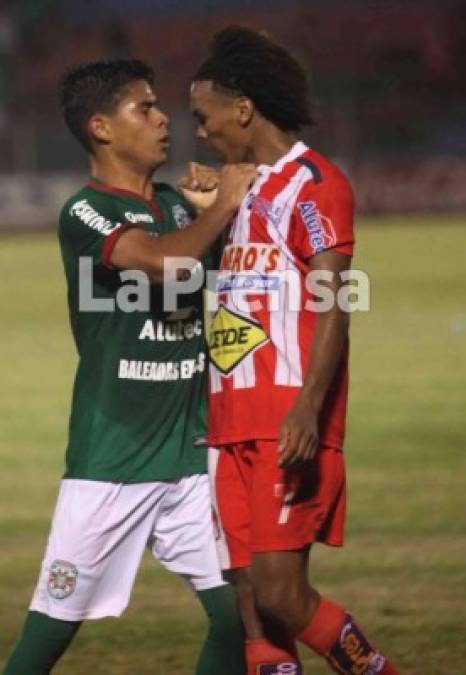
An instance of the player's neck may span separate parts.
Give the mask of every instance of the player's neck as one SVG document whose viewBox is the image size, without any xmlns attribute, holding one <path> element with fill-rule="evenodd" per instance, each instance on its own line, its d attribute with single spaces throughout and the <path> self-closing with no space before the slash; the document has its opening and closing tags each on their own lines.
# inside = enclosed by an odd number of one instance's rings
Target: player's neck
<svg viewBox="0 0 466 675">
<path fill-rule="evenodd" d="M 153 195 L 152 171 L 142 172 L 132 167 L 112 161 L 96 159 L 91 156 L 90 165 L 91 176 L 111 187 L 130 191 L 142 196 L 144 199 L 151 199 Z"/>
<path fill-rule="evenodd" d="M 282 157 L 288 153 L 292 146 L 296 143 L 297 139 L 294 134 L 283 132 L 272 125 L 268 125 L 261 132 L 256 135 L 249 154 L 248 160 L 256 165 L 262 164 L 272 166 Z"/>
</svg>

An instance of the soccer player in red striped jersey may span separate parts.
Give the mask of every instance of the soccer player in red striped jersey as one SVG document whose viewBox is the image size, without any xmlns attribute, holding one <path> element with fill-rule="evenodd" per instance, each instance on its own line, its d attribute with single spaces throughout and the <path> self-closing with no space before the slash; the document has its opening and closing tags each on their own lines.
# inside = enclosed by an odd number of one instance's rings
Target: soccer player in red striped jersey
<svg viewBox="0 0 466 675">
<path fill-rule="evenodd" d="M 310 548 L 314 542 L 342 546 L 345 514 L 345 475 L 343 451 L 347 395 L 348 313 L 334 301 L 322 312 L 316 303 L 319 290 L 322 299 L 337 298 L 352 260 L 354 199 L 349 181 L 335 165 L 299 140 L 300 129 L 310 121 L 305 73 L 289 53 L 266 36 L 244 28 L 230 27 L 215 35 L 210 54 L 193 77 L 191 106 L 198 123 L 198 137 L 225 162 L 250 162 L 256 164 L 258 176 L 232 222 L 223 255 L 216 289 L 218 306 L 210 331 L 210 442 L 221 450 L 213 455 L 212 470 L 221 537 L 219 547 L 223 567 L 229 570 L 236 587 L 247 634 L 248 675 L 271 675 L 303 672 L 295 646 L 298 639 L 324 657 L 334 671 L 354 675 L 396 675 L 396 670 L 378 648 L 374 647 L 345 608 L 326 598 L 309 585 L 307 577 Z M 319 288 L 311 284 L 310 272 L 324 278 Z"/>
</svg>

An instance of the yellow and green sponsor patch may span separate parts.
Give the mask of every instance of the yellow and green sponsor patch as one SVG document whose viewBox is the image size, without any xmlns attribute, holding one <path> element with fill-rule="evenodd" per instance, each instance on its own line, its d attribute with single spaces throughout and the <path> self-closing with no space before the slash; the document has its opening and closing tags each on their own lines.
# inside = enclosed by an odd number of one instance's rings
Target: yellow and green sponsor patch
<svg viewBox="0 0 466 675">
<path fill-rule="evenodd" d="M 258 322 L 235 313 L 221 304 L 209 328 L 208 341 L 210 359 L 220 372 L 227 375 L 251 352 L 268 341 L 269 337 Z"/>
</svg>

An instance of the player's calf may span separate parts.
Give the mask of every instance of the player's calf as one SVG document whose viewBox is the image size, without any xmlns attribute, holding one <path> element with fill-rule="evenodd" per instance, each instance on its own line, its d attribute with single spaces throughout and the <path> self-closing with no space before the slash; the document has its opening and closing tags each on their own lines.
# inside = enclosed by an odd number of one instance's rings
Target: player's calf
<svg viewBox="0 0 466 675">
<path fill-rule="evenodd" d="M 307 568 L 308 552 L 306 548 L 300 551 L 270 552 L 254 556 L 252 571 L 252 579 L 257 607 L 260 615 L 269 623 L 280 628 L 282 633 L 294 637 L 307 625 L 311 616 L 318 604 L 319 596 L 315 590 L 309 586 L 307 578 Z"/>
<path fill-rule="evenodd" d="M 80 626 L 80 622 L 61 621 L 38 612 L 28 612 L 22 632 L 4 668 L 3 675 L 49 675 L 53 667 L 66 650 L 76 634 Z"/>
<path fill-rule="evenodd" d="M 387 659 L 382 652 L 371 644 L 363 632 L 344 608 L 325 599 L 321 598 L 315 611 L 309 623 L 298 639 L 326 659 L 328 664 L 335 672 L 345 675 L 398 675 L 398 671 Z"/>
</svg>

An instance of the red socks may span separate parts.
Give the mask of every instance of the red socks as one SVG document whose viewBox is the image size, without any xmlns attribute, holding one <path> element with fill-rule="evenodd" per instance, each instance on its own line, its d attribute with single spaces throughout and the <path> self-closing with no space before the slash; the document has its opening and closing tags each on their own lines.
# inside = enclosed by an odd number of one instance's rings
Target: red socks
<svg viewBox="0 0 466 675">
<path fill-rule="evenodd" d="M 303 671 L 296 652 L 281 649 L 270 643 L 265 639 L 258 639 L 256 640 L 246 640 L 247 675 L 302 675 Z"/>
<path fill-rule="evenodd" d="M 321 598 L 308 626 L 298 637 L 300 641 L 310 647 L 318 654 L 325 657 L 330 666 L 335 672 L 346 675 L 399 675 L 398 671 L 390 664 L 379 650 L 373 647 L 345 609 L 325 599 Z"/>
<path fill-rule="evenodd" d="M 318 654 L 325 657 L 332 670 L 343 675 L 400 675 L 395 668 L 378 649 L 373 646 L 344 608 L 329 601 L 324 598 L 320 598 L 317 608 L 307 628 L 298 636 L 299 640 L 311 648 Z M 276 647 L 264 639 L 246 641 L 247 675 L 302 675 L 303 671 L 296 652 L 292 649 L 287 650 Z"/>
</svg>

